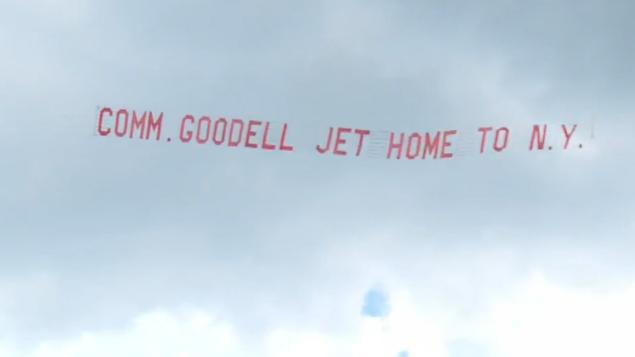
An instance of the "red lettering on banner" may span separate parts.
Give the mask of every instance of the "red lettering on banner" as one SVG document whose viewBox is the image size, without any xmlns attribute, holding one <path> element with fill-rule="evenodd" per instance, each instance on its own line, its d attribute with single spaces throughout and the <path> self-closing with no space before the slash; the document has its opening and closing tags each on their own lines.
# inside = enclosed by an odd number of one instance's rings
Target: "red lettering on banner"
<svg viewBox="0 0 635 357">
<path fill-rule="evenodd" d="M 221 117 L 216 121 L 214 125 L 214 129 L 212 139 L 216 145 L 220 145 L 224 142 L 226 134 L 227 125 L 227 121 L 225 118 Z M 220 139 L 218 139 L 219 127 L 220 124 L 222 124 L 222 135 Z"/>
<path fill-rule="evenodd" d="M 577 125 L 574 125 L 570 132 L 567 129 L 566 125 L 563 124 L 562 127 L 565 137 L 565 142 L 564 147 L 565 151 L 568 147 L 571 137 L 575 131 L 577 127 Z"/>
<path fill-rule="evenodd" d="M 434 154 L 433 157 L 435 160 L 438 156 L 441 139 L 441 132 L 437 132 L 432 140 L 430 133 L 425 133 L 425 143 L 424 143 L 422 159 L 426 159 L 428 154 Z"/>
<path fill-rule="evenodd" d="M 114 130 L 115 135 L 119 137 L 127 137 L 131 139 L 136 136 L 140 139 L 147 140 L 153 131 L 157 131 L 157 140 L 159 139 L 161 128 L 163 112 L 156 121 L 152 112 L 144 112 L 140 115 L 134 109 L 131 114 L 126 108 L 118 109 L 115 115 Z M 108 117 L 112 118 L 113 114 L 113 110 L 107 107 L 100 110 L 97 130 L 100 136 L 106 136 L 110 134 L 112 129 L 106 126 L 105 120 Z"/>
<path fill-rule="evenodd" d="M 543 125 L 542 134 L 540 128 L 538 125 L 534 125 L 530 142 L 530 145 L 529 150 L 534 150 L 534 144 L 538 144 L 537 145 L 538 150 L 543 150 L 544 147 L 547 134 L 547 125 Z"/>
<path fill-rule="evenodd" d="M 103 125 L 104 123 L 104 114 L 106 113 L 110 116 L 112 116 L 113 111 L 109 108 L 105 107 L 105 108 L 101 109 L 99 116 L 98 129 L 99 134 L 102 136 L 106 136 L 110 133 L 111 129 L 109 128 L 104 129 Z"/>
<path fill-rule="evenodd" d="M 125 109 L 120 109 L 117 113 L 115 119 L 115 129 L 114 131 L 117 136 L 121 137 L 125 136 L 128 126 L 128 111 Z M 122 119 L 119 118 L 123 117 L 123 128 L 121 131 L 121 123 Z"/>
<path fill-rule="evenodd" d="M 359 156 L 362 150 L 363 145 L 364 141 L 364 137 L 370 134 L 370 132 L 369 130 L 357 129 L 356 128 L 355 133 L 359 135 L 359 139 L 356 154 L 356 156 Z"/>
<path fill-rule="evenodd" d="M 185 130 L 185 126 L 188 121 L 192 123 L 193 124 L 195 120 L 193 116 L 189 114 L 188 114 L 186 115 L 185 115 L 181 122 L 180 130 L 180 134 L 179 135 L 181 141 L 187 143 L 192 139 L 193 134 L 192 130 Z"/>
<path fill-rule="evenodd" d="M 340 144 L 345 145 L 346 143 L 346 139 L 342 137 L 342 133 L 349 133 L 353 130 L 349 128 L 338 128 L 335 143 L 334 149 L 333 153 L 336 155 L 347 155 L 347 152 L 344 150 L 340 150 Z"/>
<path fill-rule="evenodd" d="M 389 146 L 388 145 L 387 159 L 391 159 L 393 149 L 398 149 L 397 155 L 397 159 L 400 159 L 402 154 L 404 137 L 404 133 L 400 133 L 400 135 L 399 142 L 395 143 L 394 138 L 394 132 L 391 132 Z"/>
<path fill-rule="evenodd" d="M 242 134 L 244 126 L 243 120 L 239 119 L 232 119 L 230 126 L 228 145 L 230 147 L 237 147 L 240 143 L 242 139 Z M 238 138 L 234 140 L 234 129 L 238 124 L 240 128 L 238 134 Z"/>
<path fill-rule="evenodd" d="M 331 144 L 333 147 L 333 154 L 344 156 L 348 155 L 347 150 L 342 147 L 347 145 L 347 135 L 353 132 L 358 135 L 358 139 L 356 149 L 356 156 L 360 155 L 363 149 L 364 141 L 365 137 L 370 134 L 370 130 L 358 129 L 353 130 L 352 128 L 339 127 L 336 129 L 330 126 L 329 129 L 326 141 L 323 146 L 316 145 L 316 149 L 320 154 L 324 154 L 331 150 Z"/>
<path fill-rule="evenodd" d="M 503 127 L 496 130 L 494 142 L 494 150 L 498 152 L 502 151 L 503 150 L 507 147 L 509 139 L 509 129 L 505 127 Z M 501 145 L 499 139 L 501 135 L 500 136 L 501 131 L 504 135 L 503 143 Z"/>
<path fill-rule="evenodd" d="M 263 138 L 262 144 L 262 148 L 265 150 L 275 150 L 276 148 L 276 146 L 272 144 L 269 143 L 268 140 L 270 124 L 269 122 L 265 122 Z"/>
<path fill-rule="evenodd" d="M 280 149 L 278 150 L 285 151 L 293 151 L 294 149 L 294 147 L 289 145 L 286 145 L 287 125 L 287 123 L 284 123 L 283 126 L 281 137 L 280 145 Z"/>
<path fill-rule="evenodd" d="M 146 112 L 144 112 L 142 116 L 140 117 L 139 118 L 135 110 L 133 113 L 130 131 L 129 136 L 129 138 L 133 138 L 135 131 L 140 128 L 139 138 L 143 138 L 146 125 Z"/>
<path fill-rule="evenodd" d="M 482 127 L 477 130 L 482 133 L 481 143 L 480 148 L 480 152 L 481 154 L 485 151 L 484 150 L 486 143 L 487 133 L 493 129 L 492 127 Z"/>
<path fill-rule="evenodd" d="M 197 127 L 197 132 L 196 139 L 199 144 L 206 144 L 209 139 L 210 134 L 211 130 L 211 120 L 208 116 L 204 116 L 199 119 Z M 205 125 L 205 129 L 203 130 L 201 125 Z M 201 133 L 205 133 L 203 137 L 201 137 Z"/>
<path fill-rule="evenodd" d="M 317 147 L 316 145 L 316 150 L 321 154 L 323 154 L 327 152 L 330 148 L 331 141 L 333 133 L 333 127 L 330 127 L 329 130 L 326 143 L 325 146 L 321 148 L 318 143 Z"/>
<path fill-rule="evenodd" d="M 250 141 L 250 139 L 255 137 L 257 133 L 253 128 L 255 126 L 260 126 L 262 122 L 254 120 L 249 120 L 247 127 L 247 129 L 245 141 L 245 147 L 253 148 L 257 148 L 258 146 L 257 144 Z"/>
<path fill-rule="evenodd" d="M 406 151 L 406 157 L 411 160 L 416 158 L 418 156 L 421 149 L 422 139 L 421 135 L 418 133 L 414 133 L 410 135 L 408 139 L 408 143 Z M 416 137 L 416 149 L 414 153 L 412 153 L 412 147 L 413 139 L 415 139 Z"/>
<path fill-rule="evenodd" d="M 443 134 L 443 143 L 441 153 L 441 158 L 444 159 L 448 159 L 453 157 L 453 154 L 449 152 L 445 152 L 447 151 L 445 150 L 450 148 L 452 143 L 448 141 L 450 137 L 451 136 L 456 134 L 458 132 L 455 130 L 448 130 L 450 131 L 445 131 Z"/>
<path fill-rule="evenodd" d="M 161 112 L 156 120 L 155 122 L 155 120 L 152 112 L 151 111 L 149 112 L 148 123 L 147 121 L 148 126 L 145 139 L 148 140 L 151 134 L 151 132 L 156 132 L 156 140 L 160 140 L 162 126 L 163 118 L 163 113 Z"/>
<path fill-rule="evenodd" d="M 285 143 L 287 139 L 287 123 L 284 123 L 283 127 L 282 125 L 282 134 L 280 137 L 280 150 L 285 151 L 293 151 L 293 146 L 285 144 Z"/>
<path fill-rule="evenodd" d="M 315 146 L 315 150 L 320 154 L 330 153 L 342 157 L 354 152 L 356 157 L 362 155 L 368 136 L 372 138 L 372 144 L 386 145 L 386 159 L 401 159 L 403 155 L 407 160 L 422 159 L 450 159 L 454 157 L 453 149 L 454 138 L 459 132 L 455 130 L 424 132 L 406 132 L 392 131 L 387 141 L 385 136 L 373 137 L 370 130 L 347 127 L 329 127 L 325 141 Z M 288 123 L 283 123 L 278 136 L 278 126 L 268 121 L 235 119 L 230 121 L 222 116 L 215 120 L 205 114 L 199 118 L 187 114 L 181 118 L 179 135 L 180 143 L 190 143 L 195 139 L 198 144 L 207 144 L 211 141 L 218 146 L 236 147 L 241 146 L 269 151 L 295 151 L 294 146 L 287 143 Z M 151 111 L 138 112 L 124 108 L 114 108 L 104 107 L 99 109 L 97 124 L 97 133 L 101 136 L 114 136 L 124 138 L 148 140 L 152 137 L 159 141 L 162 133 L 163 113 L 156 115 Z M 489 149 L 499 153 L 508 150 L 511 139 L 511 130 L 506 126 L 495 127 L 479 127 L 477 132 L 481 133 L 480 148 L 480 155 Z M 543 150 L 547 144 L 548 124 L 533 125 L 528 150 Z M 563 147 L 566 151 L 573 143 L 582 150 L 583 144 L 572 140 L 579 124 L 562 124 L 561 128 L 564 136 Z M 371 145 L 371 151 L 380 146 Z M 168 137 L 166 142 L 171 142 L 172 138 Z M 551 151 L 554 146 L 547 146 Z"/>
</svg>

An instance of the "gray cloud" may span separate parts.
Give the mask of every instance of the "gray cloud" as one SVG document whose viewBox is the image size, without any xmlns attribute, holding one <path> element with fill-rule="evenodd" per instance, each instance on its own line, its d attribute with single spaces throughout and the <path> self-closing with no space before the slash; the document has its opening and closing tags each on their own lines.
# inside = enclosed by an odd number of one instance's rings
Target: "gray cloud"
<svg viewBox="0 0 635 357">
<path fill-rule="evenodd" d="M 179 3 L 66 1 L 55 5 L 6 5 L 2 15 L 0 92 L 0 164 L 3 168 L 0 192 L 0 285 L 2 289 L 0 333 L 30 345 L 42 338 L 121 326 L 127 318 L 156 307 L 190 304 L 221 311 L 254 335 L 274 324 L 303 324 L 344 329 L 348 316 L 359 312 L 365 290 L 379 282 L 409 287 L 424 306 L 473 314 L 499 292 L 536 268 L 545 270 L 565 283 L 590 287 L 632 280 L 633 192 L 631 101 L 633 89 L 632 3 L 598 1 L 523 3 L 504 1 L 475 4 L 416 2 L 233 2 L 229 4 L 187 1 Z M 354 160 L 227 150 L 174 144 L 105 140 L 92 134 L 97 104 L 165 112 L 168 124 L 175 127 L 184 113 L 257 117 L 321 129 L 337 124 L 382 129 L 416 130 L 456 128 L 471 130 L 482 124 L 510 123 L 520 129 L 534 123 L 587 123 L 594 116 L 597 134 L 594 152 L 534 154 L 518 151 L 506 156 L 469 157 L 446 162 L 409 163 L 367 159 Z"/>
</svg>

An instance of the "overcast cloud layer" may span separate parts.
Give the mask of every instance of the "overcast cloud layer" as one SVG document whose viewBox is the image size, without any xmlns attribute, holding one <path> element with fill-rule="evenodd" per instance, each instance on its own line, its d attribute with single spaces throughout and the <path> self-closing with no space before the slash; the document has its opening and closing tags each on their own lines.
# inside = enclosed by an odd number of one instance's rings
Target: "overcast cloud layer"
<svg viewBox="0 0 635 357">
<path fill-rule="evenodd" d="M 635 3 L 628 1 L 445 2 L 411 1 L 260 1 L 202 2 L 42 0 L 0 3 L 0 356 L 385 356 L 398 357 L 599 356 L 633 356 L 635 351 L 628 338 L 635 319 L 635 199 L 633 157 L 635 78 Z M 103 138 L 94 133 L 98 105 L 164 112 L 171 128 L 187 113 L 261 118 L 320 130 L 333 125 L 390 130 L 467 129 L 502 124 L 525 129 L 536 123 L 579 124 L 585 147 L 581 150 L 460 157 L 455 160 L 416 162 L 325 157 Z"/>
</svg>

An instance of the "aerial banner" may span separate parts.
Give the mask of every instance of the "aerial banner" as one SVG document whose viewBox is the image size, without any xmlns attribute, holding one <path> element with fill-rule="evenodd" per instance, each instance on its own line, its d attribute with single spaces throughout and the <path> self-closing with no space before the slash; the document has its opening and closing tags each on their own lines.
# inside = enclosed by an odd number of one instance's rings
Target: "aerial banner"
<svg viewBox="0 0 635 357">
<path fill-rule="evenodd" d="M 343 126 L 321 126 L 314 123 L 296 123 L 224 116 L 183 114 L 177 118 L 169 118 L 162 112 L 103 106 L 98 108 L 96 122 L 96 135 L 109 138 L 129 140 L 154 141 L 184 145 L 208 146 L 226 149 L 258 150 L 264 152 L 304 153 L 313 155 L 412 161 L 431 160 L 446 160 L 474 155 L 500 155 L 513 151 L 548 152 L 582 150 L 594 137 L 593 124 L 583 125 L 578 122 L 544 123 L 512 123 L 504 125 L 482 125 L 470 128 L 449 127 L 406 130 Z"/>
</svg>

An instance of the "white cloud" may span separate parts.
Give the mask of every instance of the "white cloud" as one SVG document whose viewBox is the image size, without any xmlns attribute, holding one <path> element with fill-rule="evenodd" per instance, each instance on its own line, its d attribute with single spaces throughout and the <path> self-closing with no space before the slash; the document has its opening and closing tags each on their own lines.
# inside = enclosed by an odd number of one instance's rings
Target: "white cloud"
<svg viewBox="0 0 635 357">
<path fill-rule="evenodd" d="M 535 275 L 490 306 L 479 311 L 478 318 L 472 320 L 459 314 L 451 325 L 436 316 L 427 315 L 407 291 L 398 291 L 391 294 L 391 314 L 383 319 L 358 315 L 349 331 L 318 330 L 311 326 L 275 326 L 255 339 L 248 339 L 228 321 L 220 320 L 204 310 L 172 311 L 158 310 L 137 316 L 130 326 L 121 330 L 85 332 L 74 338 L 43 341 L 32 350 L 19 354 L 13 345 L 0 343 L 0 355 L 11 357 L 94 357 L 107 356 L 136 357 L 140 356 L 167 357 L 230 356 L 249 356 L 255 354 L 270 357 L 306 356 L 311 357 L 395 357 L 402 351 L 408 351 L 409 356 L 454 357 L 450 346 L 453 341 L 467 341 L 476 346 L 481 346 L 491 357 L 575 356 L 582 357 L 604 355 L 615 357 L 635 356 L 635 348 L 631 336 L 635 323 L 635 286 L 613 291 L 592 291 L 559 285 L 539 275 Z"/>
<path fill-rule="evenodd" d="M 392 294 L 391 300 L 392 311 L 388 317 L 381 319 L 364 317 L 360 323 L 358 333 L 353 344 L 353 356 L 397 356 L 400 351 L 408 350 L 411 356 L 418 356 L 441 357 L 446 356 L 444 329 L 442 323 L 423 314 L 419 307 L 405 291 Z"/>
<path fill-rule="evenodd" d="M 89 357 L 112 356 L 131 357 L 145 356 L 168 357 L 227 356 L 234 356 L 238 352 L 239 340 L 232 326 L 225 322 L 213 318 L 210 314 L 200 311 L 193 311 L 182 313 L 176 313 L 159 310 L 136 317 L 131 326 L 119 331 L 86 332 L 75 338 L 67 340 L 56 340 L 43 342 L 33 351 L 24 355 L 30 357 Z"/>
<path fill-rule="evenodd" d="M 574 356 L 580 357 L 593 356 L 610 356 L 615 357 L 635 355 L 635 346 L 632 342 L 632 333 L 635 323 L 635 285 L 620 291 L 597 292 L 574 288 L 563 287 L 537 275 L 505 301 L 495 305 L 483 323 L 487 335 L 485 339 L 500 356 L 530 357 L 539 356 L 547 357 Z"/>
<path fill-rule="evenodd" d="M 412 356 L 445 357 L 442 329 L 432 321 L 426 320 L 405 293 L 400 293 L 395 296 L 393 313 L 389 317 L 381 319 L 358 316 L 351 331 L 343 334 L 333 331 L 318 331 L 308 325 L 295 328 L 275 327 L 262 335 L 262 339 L 247 340 L 228 322 L 214 318 L 212 314 L 201 310 L 178 312 L 159 310 L 143 314 L 135 318 L 130 326 L 121 330 L 84 332 L 73 338 L 42 341 L 32 350 L 20 352 L 12 346 L 0 344 L 1 356 L 14 357 L 98 357 L 104 356 L 137 357 L 142 356 L 165 357 L 232 356 L 262 355 L 269 357 L 293 357 L 297 356 L 316 357 L 340 356 L 345 357 L 372 357 L 397 356 L 400 351 L 408 350 Z"/>
<path fill-rule="evenodd" d="M 336 356 L 336 342 L 334 338 L 323 333 L 311 332 L 294 331 L 283 329 L 273 331 L 268 337 L 265 348 L 267 352 L 267 356 L 276 357 L 291 357 L 302 356 L 311 357 Z"/>
</svg>

